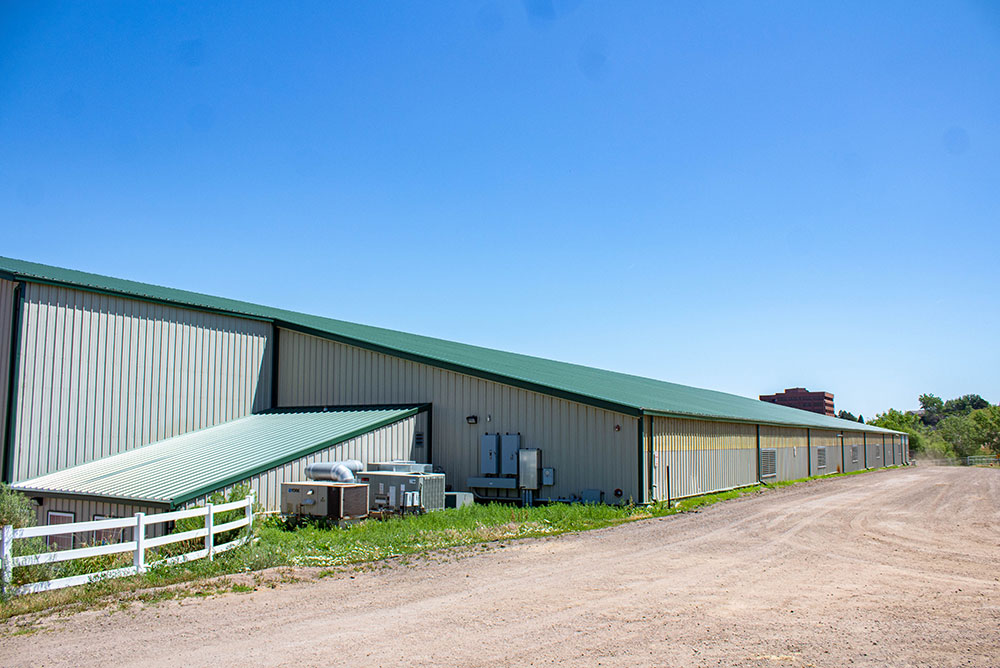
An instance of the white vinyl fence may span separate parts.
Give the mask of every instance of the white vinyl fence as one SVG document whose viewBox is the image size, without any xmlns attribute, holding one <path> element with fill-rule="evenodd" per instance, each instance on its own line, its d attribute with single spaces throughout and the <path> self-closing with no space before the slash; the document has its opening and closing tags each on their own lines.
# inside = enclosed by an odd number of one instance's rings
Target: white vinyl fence
<svg viewBox="0 0 1000 668">
<path fill-rule="evenodd" d="M 242 500 L 221 504 L 208 504 L 204 507 L 149 515 L 139 512 L 133 517 L 21 528 L 15 529 L 9 525 L 3 527 L 0 542 L 0 561 L 2 565 L 2 590 L 15 596 L 79 585 L 99 580 L 144 573 L 148 567 L 164 564 L 180 563 L 207 557 L 211 561 L 215 554 L 222 553 L 245 543 L 249 535 L 218 545 L 214 544 L 216 534 L 245 527 L 253 527 L 253 494 Z M 125 552 L 133 552 L 133 566 L 31 583 L 11 589 L 13 568 L 79 559 Z M 133 528 L 133 540 L 122 542 L 20 556 L 13 556 L 14 540 L 105 530 L 121 530 Z M 204 548 L 146 564 L 146 550 L 169 544 L 204 537 Z M 205 517 L 205 527 L 152 538 L 146 538 L 146 528 L 152 525 L 195 517 Z M 246 512 L 240 519 L 220 524 L 215 524 L 216 514 L 243 508 Z"/>
</svg>

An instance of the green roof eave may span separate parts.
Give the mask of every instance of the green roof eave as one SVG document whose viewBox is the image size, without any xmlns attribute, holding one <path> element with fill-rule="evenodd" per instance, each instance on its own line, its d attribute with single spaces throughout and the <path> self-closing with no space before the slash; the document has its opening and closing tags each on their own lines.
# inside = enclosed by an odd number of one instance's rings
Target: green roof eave
<svg viewBox="0 0 1000 668">
<path fill-rule="evenodd" d="M 416 407 L 403 412 L 353 430 L 329 439 L 302 448 L 297 451 L 293 452 L 259 465 L 248 470 L 206 483 L 198 488 L 175 497 L 169 500 L 170 507 L 174 509 L 191 500 L 247 479 L 271 469 L 275 468 L 322 450 L 342 443 L 374 430 L 393 424 L 417 414 L 421 409 Z"/>
<path fill-rule="evenodd" d="M 872 433 L 884 433 L 900 435 L 905 435 L 905 432 L 894 431 L 879 427 L 828 416 L 822 416 L 835 420 L 841 420 L 844 425 L 824 425 L 812 423 L 781 422 L 773 420 L 742 418 L 692 413 L 685 413 L 648 409 L 642 409 L 642 414 L 651 416 L 717 422 L 752 424 L 757 425 L 835 431 L 862 431 Z"/>
</svg>

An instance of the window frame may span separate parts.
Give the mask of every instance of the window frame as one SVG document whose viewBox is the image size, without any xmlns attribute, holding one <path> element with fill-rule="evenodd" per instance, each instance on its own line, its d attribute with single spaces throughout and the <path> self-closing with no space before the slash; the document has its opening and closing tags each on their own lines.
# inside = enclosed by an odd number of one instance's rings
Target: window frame
<svg viewBox="0 0 1000 668">
<path fill-rule="evenodd" d="M 54 543 L 59 551 L 70 550 L 74 549 L 76 540 L 76 533 L 68 533 L 64 534 L 46 536 L 46 547 L 51 548 Z M 46 522 L 48 526 L 56 526 L 62 524 L 71 524 L 76 522 L 75 512 L 71 511 L 52 510 L 48 510 L 46 514 Z M 70 521 L 55 523 L 51 521 L 53 517 L 68 517 Z M 68 538 L 69 542 L 69 547 L 61 547 L 60 542 Z"/>
</svg>

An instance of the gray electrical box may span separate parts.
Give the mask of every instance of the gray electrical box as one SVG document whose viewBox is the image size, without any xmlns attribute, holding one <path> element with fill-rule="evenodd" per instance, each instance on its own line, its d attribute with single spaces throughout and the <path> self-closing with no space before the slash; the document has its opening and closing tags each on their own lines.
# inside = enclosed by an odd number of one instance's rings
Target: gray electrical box
<svg viewBox="0 0 1000 668">
<path fill-rule="evenodd" d="M 542 468 L 542 486 L 550 486 L 554 485 L 554 468 Z"/>
<path fill-rule="evenodd" d="M 500 439 L 500 434 L 485 434 L 480 437 L 480 475 L 497 475 L 499 471 Z"/>
<path fill-rule="evenodd" d="M 539 488 L 539 477 L 541 465 L 541 450 L 536 448 L 531 449 L 522 449 L 518 450 L 519 460 L 518 486 L 520 489 L 535 490 Z"/>
<path fill-rule="evenodd" d="M 514 476 L 518 474 L 518 461 L 521 442 L 520 434 L 507 434 L 502 436 L 501 443 L 500 471 L 501 475 L 509 475 Z"/>
</svg>

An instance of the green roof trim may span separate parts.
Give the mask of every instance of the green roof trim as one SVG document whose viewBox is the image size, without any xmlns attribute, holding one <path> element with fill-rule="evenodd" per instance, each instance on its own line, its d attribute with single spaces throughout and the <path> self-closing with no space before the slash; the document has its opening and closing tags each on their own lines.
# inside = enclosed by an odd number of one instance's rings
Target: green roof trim
<svg viewBox="0 0 1000 668">
<path fill-rule="evenodd" d="M 622 373 L 476 346 L 196 293 L 6 258 L 0 258 L 0 271 L 22 280 L 55 284 L 268 321 L 280 327 L 505 384 L 633 416 L 648 414 L 685 418 L 823 429 L 842 431 L 846 429 L 883 433 L 901 433 L 722 392 L 691 387 Z"/>
<path fill-rule="evenodd" d="M 176 508 L 187 502 L 261 473 L 417 414 L 421 407 L 368 410 L 286 411 L 253 415 L 153 443 L 128 451 L 13 484 L 14 489 L 30 494 L 69 497 L 93 497 Z"/>
</svg>

